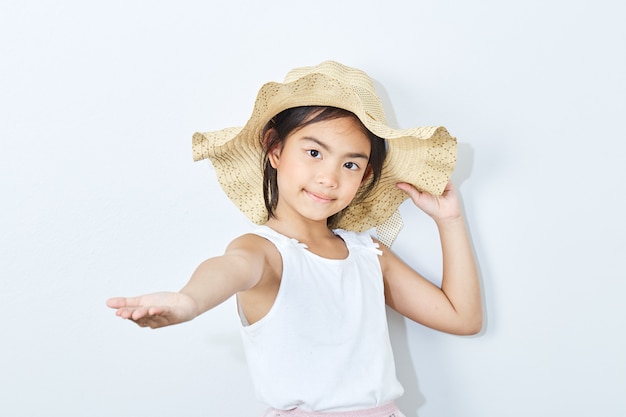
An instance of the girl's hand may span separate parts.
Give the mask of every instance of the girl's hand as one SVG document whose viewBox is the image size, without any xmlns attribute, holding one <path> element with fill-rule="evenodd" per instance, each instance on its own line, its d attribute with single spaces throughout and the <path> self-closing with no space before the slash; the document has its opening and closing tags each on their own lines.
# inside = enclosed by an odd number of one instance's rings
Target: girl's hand
<svg viewBox="0 0 626 417">
<path fill-rule="evenodd" d="M 197 315 L 197 309 L 196 304 L 192 298 L 184 294 L 172 292 L 161 292 L 135 297 L 118 297 L 112 298 L 107 301 L 107 306 L 117 310 L 116 315 L 124 319 L 128 319 L 133 321 L 138 325 L 142 327 L 158 328 L 191 320 Z"/>
<path fill-rule="evenodd" d="M 417 190 L 414 186 L 407 183 L 398 183 L 396 186 L 407 193 L 413 201 L 415 205 L 431 217 L 436 221 L 457 220 L 461 215 L 460 205 L 455 188 L 452 182 L 448 182 L 441 196 L 436 196 Z"/>
</svg>

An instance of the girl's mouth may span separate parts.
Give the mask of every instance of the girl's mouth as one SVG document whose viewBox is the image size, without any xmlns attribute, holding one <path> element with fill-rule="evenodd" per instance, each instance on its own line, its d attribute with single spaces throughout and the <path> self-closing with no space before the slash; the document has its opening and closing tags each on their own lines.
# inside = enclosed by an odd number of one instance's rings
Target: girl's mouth
<svg viewBox="0 0 626 417">
<path fill-rule="evenodd" d="M 328 196 L 326 196 L 322 194 L 315 193 L 305 190 L 305 192 L 309 197 L 315 201 L 322 203 L 329 203 L 333 201 L 334 199 Z"/>
</svg>

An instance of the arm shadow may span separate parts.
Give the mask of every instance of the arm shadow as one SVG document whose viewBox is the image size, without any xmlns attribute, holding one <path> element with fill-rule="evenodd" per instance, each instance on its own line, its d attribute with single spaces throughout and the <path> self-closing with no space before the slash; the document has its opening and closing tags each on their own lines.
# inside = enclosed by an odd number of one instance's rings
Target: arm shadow
<svg viewBox="0 0 626 417">
<path fill-rule="evenodd" d="M 412 359 L 407 336 L 407 332 L 406 319 L 401 315 L 388 307 L 387 313 L 390 337 L 396 364 L 396 373 L 398 380 L 403 386 L 405 391 L 403 396 L 396 400 L 396 404 L 406 417 L 418 417 L 417 410 L 424 405 L 426 401 L 419 388 L 419 383 L 417 377 L 417 373 Z"/>
</svg>

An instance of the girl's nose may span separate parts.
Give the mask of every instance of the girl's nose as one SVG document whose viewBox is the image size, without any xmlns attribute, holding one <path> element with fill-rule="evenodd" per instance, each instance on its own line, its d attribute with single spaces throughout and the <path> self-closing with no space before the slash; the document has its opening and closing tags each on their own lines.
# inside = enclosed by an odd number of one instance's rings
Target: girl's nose
<svg viewBox="0 0 626 417">
<path fill-rule="evenodd" d="M 338 176 L 337 172 L 334 168 L 328 167 L 319 170 L 317 177 L 317 182 L 329 188 L 336 188 L 338 184 Z"/>
</svg>

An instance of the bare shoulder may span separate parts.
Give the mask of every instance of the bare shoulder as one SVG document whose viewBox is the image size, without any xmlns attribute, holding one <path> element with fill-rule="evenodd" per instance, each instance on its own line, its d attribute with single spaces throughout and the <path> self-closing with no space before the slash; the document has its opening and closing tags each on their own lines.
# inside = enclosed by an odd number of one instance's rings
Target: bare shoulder
<svg viewBox="0 0 626 417">
<path fill-rule="evenodd" d="M 389 275 L 385 272 L 393 271 L 392 270 L 399 265 L 405 265 L 403 261 L 388 247 L 377 239 L 373 237 L 372 238 L 373 241 L 378 244 L 379 250 L 383 253 L 379 258 L 383 275 L 384 276 Z"/>
<path fill-rule="evenodd" d="M 276 251 L 275 246 L 269 241 L 263 237 L 253 233 L 248 233 L 237 237 L 230 242 L 226 248 L 225 254 L 239 254 L 248 257 L 256 257 L 260 256 L 264 257 L 271 255 L 272 251 Z"/>
<path fill-rule="evenodd" d="M 241 251 L 255 253 L 262 253 L 273 247 L 273 244 L 266 239 L 256 234 L 252 233 L 248 233 L 238 237 L 231 241 L 227 247 L 226 252 L 227 253 L 235 251 Z"/>
<path fill-rule="evenodd" d="M 240 261 L 249 263 L 252 270 L 256 271 L 260 282 L 266 281 L 268 277 L 280 276 L 282 272 L 282 262 L 280 254 L 275 245 L 263 237 L 252 233 L 248 233 L 235 238 L 226 248 L 225 255 L 237 257 Z"/>
</svg>

